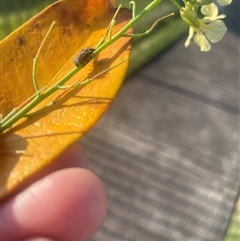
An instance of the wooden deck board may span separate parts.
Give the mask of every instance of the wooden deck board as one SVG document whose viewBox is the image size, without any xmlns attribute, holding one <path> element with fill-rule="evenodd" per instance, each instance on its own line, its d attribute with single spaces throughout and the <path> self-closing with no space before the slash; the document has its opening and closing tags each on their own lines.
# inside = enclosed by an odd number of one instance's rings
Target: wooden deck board
<svg viewBox="0 0 240 241">
<path fill-rule="evenodd" d="M 171 49 L 137 73 L 128 78 L 110 109 L 95 127 L 81 141 L 89 156 L 91 169 L 104 181 L 109 197 L 109 210 L 104 225 L 91 241 L 147 241 L 221 241 L 227 228 L 229 220 L 239 194 L 239 39 L 238 32 L 230 30 L 222 41 L 213 47 L 212 51 L 208 54 L 200 53 L 196 46 L 186 50 L 183 46 L 183 41 L 178 43 Z"/>
</svg>

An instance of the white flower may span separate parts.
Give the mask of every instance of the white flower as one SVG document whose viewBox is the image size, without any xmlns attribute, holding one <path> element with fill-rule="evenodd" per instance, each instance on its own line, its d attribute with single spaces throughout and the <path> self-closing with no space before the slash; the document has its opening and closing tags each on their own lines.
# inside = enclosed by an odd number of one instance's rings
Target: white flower
<svg viewBox="0 0 240 241">
<path fill-rule="evenodd" d="M 217 1 L 221 6 L 225 6 L 231 4 L 232 2 L 232 0 L 217 0 Z"/>
<path fill-rule="evenodd" d="M 232 3 L 232 0 L 197 0 L 197 2 L 201 5 L 207 5 L 212 3 L 217 2 L 222 6 L 224 6 L 228 5 Z"/>
<path fill-rule="evenodd" d="M 216 43 L 220 41 L 226 32 L 227 29 L 224 23 L 221 19 L 225 18 L 225 15 L 218 15 L 218 9 L 216 8 L 214 3 L 206 5 L 205 5 L 201 7 L 201 12 L 206 16 L 202 19 L 198 19 L 196 15 L 193 11 L 191 5 L 187 5 L 186 7 L 181 9 L 180 12 L 182 18 L 190 27 L 189 31 L 189 35 L 185 43 L 185 47 L 189 46 L 191 42 L 191 40 L 194 36 L 194 42 L 199 46 L 201 51 L 206 52 L 210 50 L 211 46 L 209 42 Z"/>
<path fill-rule="evenodd" d="M 222 19 L 226 17 L 224 14 L 218 15 L 218 10 L 217 6 L 213 3 L 211 4 L 205 5 L 201 7 L 201 13 L 210 19 L 214 19 L 212 20 L 218 19 Z"/>
</svg>

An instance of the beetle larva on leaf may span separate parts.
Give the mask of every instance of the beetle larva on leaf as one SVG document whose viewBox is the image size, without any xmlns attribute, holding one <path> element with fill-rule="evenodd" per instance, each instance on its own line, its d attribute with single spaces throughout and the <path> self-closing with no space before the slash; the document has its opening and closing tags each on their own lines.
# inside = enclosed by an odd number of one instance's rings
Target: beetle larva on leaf
<svg viewBox="0 0 240 241">
<path fill-rule="evenodd" d="M 89 62 L 90 62 L 92 58 L 91 55 L 95 50 L 94 48 L 90 47 L 85 47 L 87 48 L 83 48 L 80 52 L 75 58 L 74 60 L 74 64 L 78 67 L 80 64 L 85 65 Z"/>
</svg>

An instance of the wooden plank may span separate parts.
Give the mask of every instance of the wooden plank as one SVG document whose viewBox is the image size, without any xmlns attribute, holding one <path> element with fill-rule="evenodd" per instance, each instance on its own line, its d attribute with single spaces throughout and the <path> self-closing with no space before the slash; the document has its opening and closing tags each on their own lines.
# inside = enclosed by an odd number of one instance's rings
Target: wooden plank
<svg viewBox="0 0 240 241">
<path fill-rule="evenodd" d="M 81 142 L 87 150 L 90 161 L 91 169 L 99 175 L 106 184 L 109 197 L 109 212 L 103 227 L 91 240 L 109 241 L 155 240 L 168 241 L 184 240 L 205 241 L 222 240 L 225 231 L 238 194 L 239 186 L 239 152 L 238 148 L 239 140 L 239 51 L 236 47 L 239 42 L 239 36 L 230 31 L 224 39 L 208 54 L 200 53 L 196 46 L 186 50 L 181 41 L 165 54 L 127 80 L 110 110 L 92 131 L 85 136 Z"/>
</svg>

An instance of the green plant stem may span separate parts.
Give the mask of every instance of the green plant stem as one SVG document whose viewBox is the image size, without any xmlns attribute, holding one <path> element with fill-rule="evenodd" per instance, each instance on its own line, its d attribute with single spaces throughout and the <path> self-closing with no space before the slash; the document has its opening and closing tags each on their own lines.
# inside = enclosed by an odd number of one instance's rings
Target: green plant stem
<svg viewBox="0 0 240 241">
<path fill-rule="evenodd" d="M 38 57 L 42 48 L 46 41 L 49 36 L 49 35 L 53 28 L 56 23 L 57 22 L 53 21 L 49 29 L 42 42 L 34 59 L 33 60 L 33 71 L 32 75 L 33 79 L 33 84 L 36 92 L 39 97 L 40 94 L 39 89 L 36 76 L 37 69 Z"/>
<path fill-rule="evenodd" d="M 170 0 L 175 6 L 178 10 L 181 10 L 181 6 L 179 5 L 177 1 L 173 0 Z"/>
<path fill-rule="evenodd" d="M 45 99 L 55 92 L 55 91 L 59 90 L 59 86 L 63 85 L 71 78 L 81 69 L 85 66 L 80 66 L 74 68 L 54 85 L 47 90 L 43 93 L 39 94 L 14 115 L 7 120 L 3 123 L 1 124 L 0 129 L 0 134 L 4 131 L 9 128 L 20 119 L 26 116 L 28 113 L 30 111 Z M 110 38 L 104 42 L 98 47 L 97 48 L 92 55 L 93 58 L 109 46 L 120 38 L 123 37 L 126 32 L 140 19 L 148 12 L 153 9 L 156 5 L 160 3 L 162 0 L 156 0 L 152 2 L 136 16 L 125 25 L 120 31 Z M 43 41 L 43 44 L 49 34 L 49 31 Z M 38 90 L 38 86 L 36 84 L 35 89 Z M 52 25 L 50 28 L 51 29 Z"/>
<path fill-rule="evenodd" d="M 78 69 L 80 68 L 76 67 L 72 70 L 65 76 L 53 86 L 45 92 L 40 95 L 37 96 L 32 100 L 24 107 L 20 110 L 13 116 L 10 118 L 0 126 L 0 131 L 1 133 L 5 130 L 10 127 L 17 121 L 22 118 L 31 110 L 41 102 L 52 94 L 59 89 L 58 85 L 62 85 L 64 84 L 80 70 Z"/>
<path fill-rule="evenodd" d="M 116 41 L 120 38 L 123 37 L 127 30 L 131 28 L 134 24 L 148 12 L 153 9 L 156 5 L 160 3 L 163 0 L 156 0 L 152 2 L 139 13 L 136 17 L 131 20 L 116 34 L 110 39 L 108 40 L 96 49 L 92 55 L 93 58 L 102 51 Z"/>
</svg>

